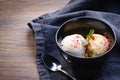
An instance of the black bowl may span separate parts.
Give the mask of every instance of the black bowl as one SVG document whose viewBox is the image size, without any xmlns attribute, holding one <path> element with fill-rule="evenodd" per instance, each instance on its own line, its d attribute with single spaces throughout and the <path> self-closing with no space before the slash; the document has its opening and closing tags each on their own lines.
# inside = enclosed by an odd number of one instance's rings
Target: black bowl
<svg viewBox="0 0 120 80">
<path fill-rule="evenodd" d="M 56 42 L 58 46 L 62 51 L 63 52 L 61 52 L 64 58 L 68 61 L 74 63 L 93 63 L 91 64 L 99 63 L 103 61 L 104 61 L 104 59 L 108 57 L 108 56 L 111 52 L 111 51 L 114 46 L 116 42 L 116 38 L 114 30 L 112 29 L 112 25 L 111 25 L 108 23 L 102 20 L 94 18 L 86 17 L 76 17 L 78 18 L 74 18 L 69 20 L 62 24 L 60 28 L 58 30 L 56 34 Z M 99 56 L 93 57 L 81 58 L 83 57 L 75 57 L 75 56 L 63 51 L 60 46 L 62 39 L 68 35 L 75 34 L 80 34 L 85 37 L 87 37 L 85 36 L 89 33 L 90 29 L 94 29 L 95 31 L 95 33 L 104 35 L 105 33 L 109 34 L 107 36 L 110 40 L 111 42 L 109 50 L 107 51 L 103 54 Z"/>
</svg>

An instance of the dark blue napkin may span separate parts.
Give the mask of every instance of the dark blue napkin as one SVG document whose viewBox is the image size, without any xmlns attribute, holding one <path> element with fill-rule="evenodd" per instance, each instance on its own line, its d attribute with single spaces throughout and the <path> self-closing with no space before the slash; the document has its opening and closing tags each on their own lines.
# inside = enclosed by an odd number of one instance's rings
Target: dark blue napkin
<svg viewBox="0 0 120 80">
<path fill-rule="evenodd" d="M 71 0 L 65 7 L 52 13 L 48 13 L 41 16 L 35 19 L 28 23 L 29 26 L 33 31 L 36 42 L 36 59 L 38 67 L 38 72 L 39 70 L 41 80 L 69 80 L 69 78 L 63 74 L 59 72 L 52 72 L 45 68 L 41 59 L 41 55 L 47 53 L 53 56 L 59 60 L 63 66 L 62 68 L 69 73 L 73 75 L 79 80 L 120 80 L 120 34 L 119 36 L 120 30 L 120 5 L 119 0 Z M 72 65 L 65 60 L 61 55 L 61 52 L 57 46 L 57 45 L 55 41 L 55 35 L 57 30 L 60 26 L 63 23 L 68 20 L 72 18 L 78 17 L 82 17 L 85 16 L 92 17 L 106 21 L 110 24 L 111 24 L 116 34 L 117 40 L 116 44 L 113 50 L 112 49 L 112 53 L 105 62 L 100 69 L 99 69 L 95 67 L 91 68 L 87 71 L 84 72 L 83 69 L 84 68 L 78 67 L 74 70 Z M 89 72 L 94 72 L 89 74 L 88 74 Z M 90 70 L 92 71 L 89 71 Z"/>
</svg>

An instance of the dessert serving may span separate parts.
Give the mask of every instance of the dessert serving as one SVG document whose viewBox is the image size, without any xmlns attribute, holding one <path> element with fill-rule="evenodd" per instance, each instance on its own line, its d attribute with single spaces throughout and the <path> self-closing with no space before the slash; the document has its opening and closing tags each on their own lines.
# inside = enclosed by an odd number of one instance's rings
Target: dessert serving
<svg viewBox="0 0 120 80">
<path fill-rule="evenodd" d="M 61 42 L 61 49 L 62 47 L 63 51 L 68 52 L 68 53 L 77 57 L 93 57 L 98 56 L 104 53 L 109 49 L 110 43 L 110 38 L 109 40 L 105 34 L 104 36 L 100 34 L 96 34 L 95 35 L 94 30 L 90 30 L 89 34 L 87 35 L 86 40 L 82 35 L 78 34 L 75 34 L 69 35 L 64 38 L 63 39 Z"/>
<path fill-rule="evenodd" d="M 56 34 L 55 38 L 56 40 L 57 46 L 60 48 L 62 56 L 69 62 L 76 64 L 90 64 L 95 63 L 99 65 L 101 63 L 103 63 L 106 58 L 112 53 L 112 49 L 114 48 L 116 41 L 116 37 L 115 33 L 110 24 L 106 21 L 100 20 L 102 19 L 87 17 L 75 17 L 77 18 L 73 18 L 63 23 L 57 31 Z"/>
</svg>

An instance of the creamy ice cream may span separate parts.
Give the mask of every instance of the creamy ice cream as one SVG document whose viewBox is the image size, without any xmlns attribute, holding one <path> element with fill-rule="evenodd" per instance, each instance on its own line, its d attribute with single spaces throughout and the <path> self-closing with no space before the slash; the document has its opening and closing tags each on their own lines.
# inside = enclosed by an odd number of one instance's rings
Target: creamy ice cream
<svg viewBox="0 0 120 80">
<path fill-rule="evenodd" d="M 72 34 L 74 35 L 69 35 L 64 38 L 61 42 L 61 47 L 63 50 L 64 51 L 68 53 L 73 56 L 78 57 L 93 57 L 98 56 L 102 54 L 108 50 L 109 48 L 110 43 L 108 39 L 104 36 L 100 34 L 91 34 L 91 36 L 89 35 L 88 37 L 90 38 L 88 39 L 89 38 L 85 39 L 82 35 L 78 34 Z"/>
<path fill-rule="evenodd" d="M 97 56 L 101 54 L 102 54 L 108 50 L 109 46 L 109 42 L 107 38 L 102 35 L 98 34 L 93 34 L 90 40 L 89 41 L 87 48 L 88 50 L 88 55 L 91 57 Z"/>
<path fill-rule="evenodd" d="M 61 47 L 63 50 L 64 51 L 70 53 L 70 55 L 72 55 L 76 57 L 86 57 L 84 56 L 85 52 L 85 47 L 86 46 L 82 45 L 82 42 L 86 41 L 82 35 L 76 34 L 72 34 L 74 35 L 69 35 L 64 38 L 61 42 Z"/>
</svg>

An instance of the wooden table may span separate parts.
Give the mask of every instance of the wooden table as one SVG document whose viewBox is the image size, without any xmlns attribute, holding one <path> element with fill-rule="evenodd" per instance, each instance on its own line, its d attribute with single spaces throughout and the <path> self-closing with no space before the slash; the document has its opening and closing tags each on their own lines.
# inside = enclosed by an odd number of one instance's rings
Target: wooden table
<svg viewBox="0 0 120 80">
<path fill-rule="evenodd" d="M 28 22 L 33 19 L 45 13 L 53 12 L 54 11 L 63 7 L 69 0 L 0 0 L 0 80 L 39 80 L 39 76 L 36 63 L 36 47 L 35 42 L 32 31 L 31 30 L 27 25 Z"/>
</svg>

